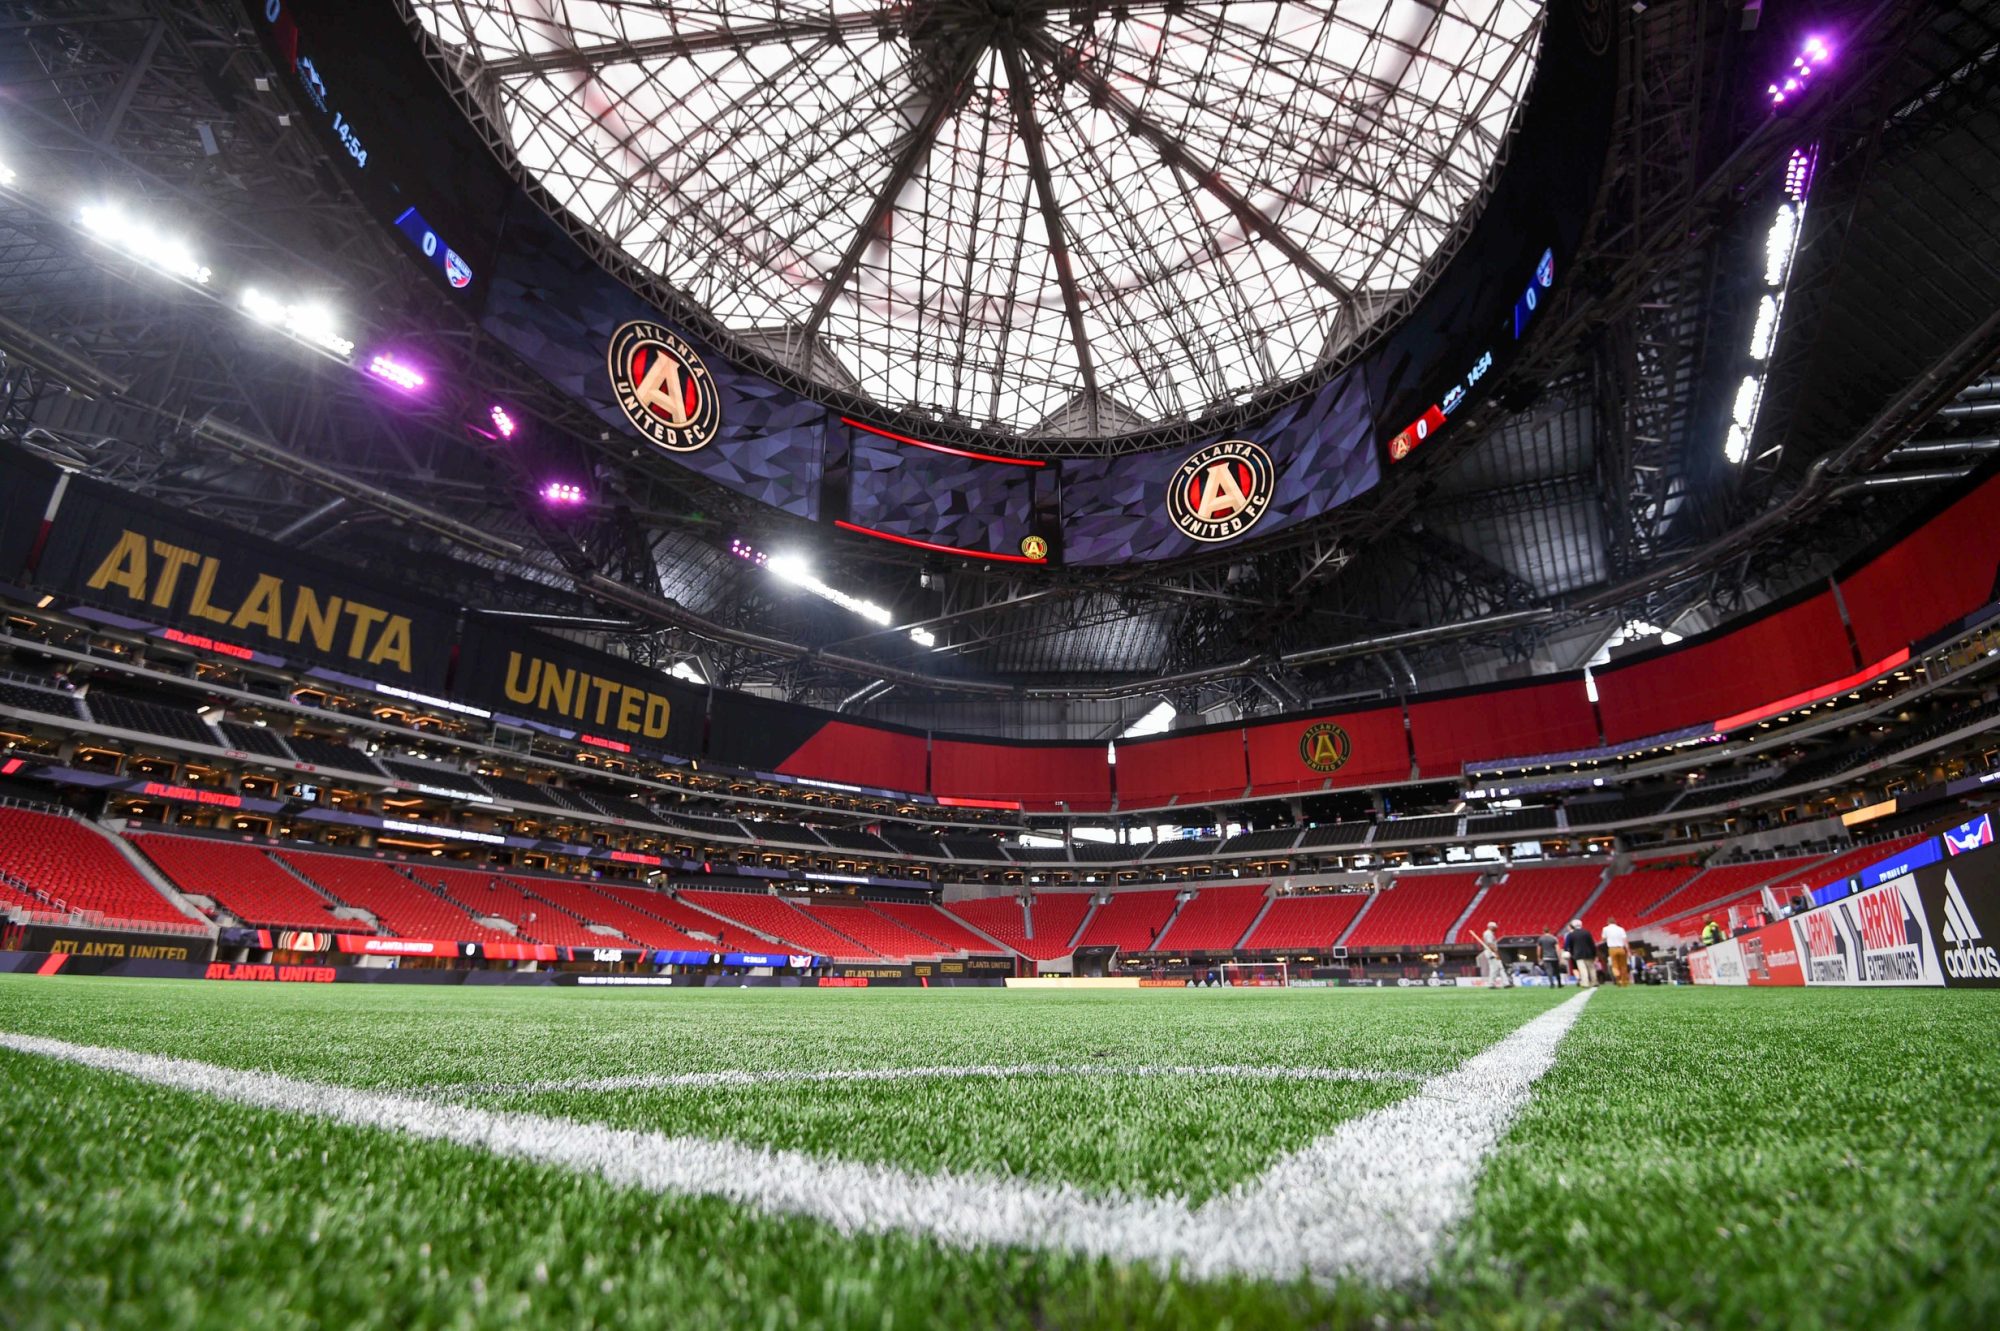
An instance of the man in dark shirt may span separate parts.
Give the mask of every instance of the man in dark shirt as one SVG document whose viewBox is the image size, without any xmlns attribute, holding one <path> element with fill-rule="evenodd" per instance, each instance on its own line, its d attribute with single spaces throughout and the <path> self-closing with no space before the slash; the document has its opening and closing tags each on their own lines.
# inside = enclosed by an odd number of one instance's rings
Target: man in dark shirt
<svg viewBox="0 0 2000 1331">
<path fill-rule="evenodd" d="M 1538 939 L 1540 965 L 1554 987 L 1562 988 L 1561 944 L 1552 927 L 1545 927 Z"/>
<path fill-rule="evenodd" d="M 1570 955 L 1579 986 L 1586 989 L 1594 987 L 1597 979 L 1596 962 L 1596 944 L 1591 934 L 1585 930 L 1580 919 L 1570 921 L 1569 931 L 1562 942 Z"/>
</svg>

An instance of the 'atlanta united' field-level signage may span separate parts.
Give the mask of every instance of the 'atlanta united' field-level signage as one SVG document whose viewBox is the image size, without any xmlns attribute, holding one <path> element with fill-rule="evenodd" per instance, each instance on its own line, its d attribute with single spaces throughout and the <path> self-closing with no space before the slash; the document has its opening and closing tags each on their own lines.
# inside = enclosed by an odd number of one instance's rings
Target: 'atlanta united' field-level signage
<svg viewBox="0 0 2000 1331">
<path fill-rule="evenodd" d="M 608 370 L 615 397 L 630 423 L 660 448 L 681 453 L 698 451 L 714 439 L 720 424 L 720 398 L 711 373 L 687 342 L 662 324 L 637 320 L 618 327 L 609 341 Z"/>
<path fill-rule="evenodd" d="M 1274 492 L 1275 470 L 1268 454 L 1260 447 L 1247 441 L 1229 439 L 1202 447 L 1181 464 L 1169 484 L 1167 506 L 1170 519 L 1185 535 L 1202 542 L 1218 542 L 1239 536 L 1257 522 L 1269 507 Z"/>
<path fill-rule="evenodd" d="M 1342 727 L 1332 722 L 1320 722 L 1307 727 L 1301 737 L 1299 750 L 1302 761 L 1315 772 L 1332 773 L 1345 765 L 1351 755 L 1352 748 L 1350 737 Z"/>
</svg>

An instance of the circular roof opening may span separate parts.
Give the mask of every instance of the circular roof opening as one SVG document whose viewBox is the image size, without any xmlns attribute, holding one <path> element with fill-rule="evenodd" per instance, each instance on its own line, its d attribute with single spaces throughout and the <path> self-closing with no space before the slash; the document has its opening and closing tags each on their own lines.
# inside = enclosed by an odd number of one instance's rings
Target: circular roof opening
<svg viewBox="0 0 2000 1331">
<path fill-rule="evenodd" d="M 754 351 L 882 408 L 1030 438 L 1109 437 L 1198 416 L 1314 374 L 1432 273 L 1474 218 L 1533 71 L 1545 6 L 1532 0 L 1343 0 L 1339 5 L 1211 3 L 1056 4 L 1035 0 L 632 5 L 611 0 L 415 0 L 414 11 L 503 119 L 518 159 L 568 211 Z"/>
</svg>

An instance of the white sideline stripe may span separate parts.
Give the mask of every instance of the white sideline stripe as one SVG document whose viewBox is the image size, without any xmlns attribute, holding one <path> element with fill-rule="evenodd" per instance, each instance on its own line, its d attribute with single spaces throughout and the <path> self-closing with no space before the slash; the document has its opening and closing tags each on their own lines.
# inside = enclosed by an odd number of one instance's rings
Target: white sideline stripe
<svg viewBox="0 0 2000 1331">
<path fill-rule="evenodd" d="M 1019 1064 L 1015 1065 L 970 1065 L 813 1071 L 791 1070 L 726 1070 L 671 1074 L 629 1074 L 526 1082 L 440 1083 L 413 1089 L 405 1093 L 429 1096 L 512 1095 L 657 1089 L 708 1089 L 790 1084 L 861 1083 L 937 1079 L 1007 1079 L 1032 1077 L 1163 1078 L 1215 1077 L 1257 1081 L 1312 1082 L 1421 1082 L 1421 1073 L 1383 1069 L 1224 1065 L 1204 1066 Z"/>
<path fill-rule="evenodd" d="M 814 1218 L 844 1234 L 903 1232 L 958 1248 L 997 1246 L 1046 1249 L 1150 1265 L 1194 1278 L 1236 1275 L 1273 1278 L 1354 1276 L 1382 1282 L 1416 1282 L 1428 1272 L 1450 1227 L 1469 1213 L 1479 1169 L 1531 1092 L 1593 991 L 1583 991 L 1397 1103 L 1345 1123 L 1303 1150 L 1283 1157 L 1264 1174 L 1192 1210 L 1178 1197 L 1097 1196 L 1070 1184 L 1044 1184 L 997 1176 L 932 1173 L 515 1113 L 306 1081 L 155 1055 L 0 1031 L 0 1046 L 247 1105 L 454 1144 L 594 1175 L 612 1183 L 665 1194 L 720 1197 L 768 1214 Z"/>
</svg>

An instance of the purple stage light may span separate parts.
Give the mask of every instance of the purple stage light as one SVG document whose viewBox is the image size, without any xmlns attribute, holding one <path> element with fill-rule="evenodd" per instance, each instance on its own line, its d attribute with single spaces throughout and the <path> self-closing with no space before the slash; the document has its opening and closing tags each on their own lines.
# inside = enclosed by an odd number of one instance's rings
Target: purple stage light
<svg viewBox="0 0 2000 1331">
<path fill-rule="evenodd" d="M 424 385 L 427 380 L 421 373 L 399 362 L 392 356 L 385 353 L 374 355 L 368 366 L 369 373 L 407 392 L 412 392 Z"/>
<path fill-rule="evenodd" d="M 496 404 L 490 408 L 490 419 L 501 437 L 510 438 L 514 435 L 518 427 L 514 420 L 504 407 Z"/>
<path fill-rule="evenodd" d="M 1795 203 L 1802 202 L 1809 191 L 1816 163 L 1816 145 L 1806 145 L 1794 149 L 1787 163 L 1784 179 L 1784 189 L 1787 196 Z"/>
<path fill-rule="evenodd" d="M 542 497 L 549 502 L 560 504 L 581 504 L 584 499 L 582 488 L 576 484 L 557 482 L 551 482 L 544 486 L 541 492 Z"/>
<path fill-rule="evenodd" d="M 1805 39 L 1799 54 L 1795 56 L 1787 75 L 1782 83 L 1774 82 L 1767 87 L 1767 95 L 1772 106 L 1779 106 L 1810 88 L 1813 76 L 1821 67 L 1830 62 L 1832 51 L 1821 37 L 1813 34 Z"/>
</svg>

